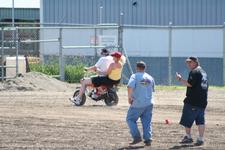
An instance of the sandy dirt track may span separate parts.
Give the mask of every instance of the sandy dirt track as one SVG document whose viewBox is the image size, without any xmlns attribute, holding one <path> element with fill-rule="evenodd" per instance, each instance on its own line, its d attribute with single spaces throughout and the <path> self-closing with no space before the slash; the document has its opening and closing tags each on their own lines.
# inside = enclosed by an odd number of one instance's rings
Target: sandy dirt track
<svg viewBox="0 0 225 150">
<path fill-rule="evenodd" d="M 151 147 L 145 147 L 143 143 L 138 144 L 130 148 L 128 143 L 131 139 L 127 125 L 125 121 L 126 114 L 128 107 L 126 90 L 124 87 L 119 89 L 119 96 L 120 100 L 118 106 L 108 107 L 102 102 L 95 102 L 88 99 L 85 105 L 81 107 L 72 106 L 68 99 L 73 94 L 73 85 L 67 88 L 64 92 L 54 91 L 54 89 L 50 91 L 38 90 L 28 91 L 6 90 L 0 91 L 0 150 L 7 150 L 21 149 L 32 150 L 43 150 L 47 149 L 51 150 L 55 149 L 59 150 L 64 149 L 93 149 L 97 150 L 102 149 L 107 150 L 111 149 L 115 150 L 136 149 L 218 149 L 224 149 L 225 145 L 225 96 L 225 89 L 209 89 L 209 104 L 206 113 L 206 118 L 207 124 L 205 136 L 205 146 L 197 147 L 192 144 L 187 145 L 178 144 L 184 133 L 183 128 L 178 124 L 182 109 L 182 101 L 185 94 L 185 90 L 159 90 L 155 92 L 155 102 L 153 118 L 153 142 Z M 193 138 L 196 139 L 197 133 L 197 127 L 193 126 Z M 169 119 L 170 124 L 165 124 L 165 119 Z"/>
</svg>

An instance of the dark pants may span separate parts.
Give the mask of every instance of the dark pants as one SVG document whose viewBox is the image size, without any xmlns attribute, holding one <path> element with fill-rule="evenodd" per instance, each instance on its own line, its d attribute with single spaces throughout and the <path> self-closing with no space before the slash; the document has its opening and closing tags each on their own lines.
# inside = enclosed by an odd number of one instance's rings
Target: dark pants
<svg viewBox="0 0 225 150">
<path fill-rule="evenodd" d="M 205 123 L 205 109 L 203 108 L 201 108 L 187 104 L 184 104 L 183 109 L 182 115 L 181 117 L 180 124 L 184 126 L 184 127 L 191 128 L 193 124 L 194 120 L 196 124 L 197 125 L 204 125 Z"/>
</svg>

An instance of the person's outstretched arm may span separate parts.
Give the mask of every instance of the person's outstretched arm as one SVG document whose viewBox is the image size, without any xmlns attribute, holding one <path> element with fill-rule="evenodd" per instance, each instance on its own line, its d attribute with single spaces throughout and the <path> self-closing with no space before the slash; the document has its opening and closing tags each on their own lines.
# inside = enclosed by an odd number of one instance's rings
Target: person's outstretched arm
<svg viewBox="0 0 225 150">
<path fill-rule="evenodd" d="M 85 67 L 84 70 L 87 71 L 91 71 L 96 72 L 97 68 L 96 66 L 93 66 L 89 67 Z"/>
</svg>

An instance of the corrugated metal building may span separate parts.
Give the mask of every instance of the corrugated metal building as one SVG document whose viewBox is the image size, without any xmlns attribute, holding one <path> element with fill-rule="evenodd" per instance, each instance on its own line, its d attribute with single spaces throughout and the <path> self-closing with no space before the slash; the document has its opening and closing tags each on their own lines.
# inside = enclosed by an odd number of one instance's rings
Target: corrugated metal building
<svg viewBox="0 0 225 150">
<path fill-rule="evenodd" d="M 40 15 L 39 8 L 15 8 L 15 21 L 20 21 L 18 22 L 25 21 L 29 21 L 34 22 L 32 21 L 39 22 L 40 18 Z M 10 8 L 0 8 L 0 22 L 6 22 L 12 19 L 12 9 Z"/>
<path fill-rule="evenodd" d="M 211 85 L 224 85 L 225 83 L 225 58 L 225 34 L 223 24 L 225 21 L 225 0 L 62 0 L 41 0 L 40 11 L 41 23 L 56 23 L 65 24 L 63 23 L 80 24 L 119 23 L 124 24 L 122 38 L 123 47 L 128 53 L 132 67 L 135 71 L 135 64 L 137 60 L 144 60 L 150 66 L 146 71 L 151 73 L 155 78 L 157 84 L 168 84 L 170 73 L 168 65 L 169 59 L 169 52 L 171 49 L 171 55 L 172 59 L 171 66 L 172 77 L 171 75 L 172 84 L 179 84 L 174 78 L 176 70 L 186 77 L 189 74 L 184 61 L 187 56 L 192 55 L 198 56 L 203 67 L 207 72 L 209 76 L 209 81 Z M 68 45 L 76 43 L 78 45 L 90 44 L 90 40 L 95 32 L 70 30 L 63 32 L 64 42 L 63 44 Z M 52 37 L 56 32 L 46 31 L 44 38 Z M 55 50 L 54 45 L 47 44 L 45 51 Z M 65 50 L 66 55 L 74 55 L 75 50 Z M 118 36 L 117 32 L 108 34 L 103 31 L 103 35 L 113 35 Z M 151 26 L 145 27 L 136 25 L 157 25 L 159 28 Z M 173 28 L 165 27 L 161 28 L 161 26 L 168 26 L 171 21 Z M 129 70 L 126 66 L 125 73 L 129 78 Z M 207 25 L 217 25 L 214 27 L 202 27 Z M 199 27 L 183 27 L 186 26 L 193 26 L 196 25 Z M 173 26 L 184 26 L 177 28 Z M 126 25 L 134 25 L 132 27 Z M 75 53 L 79 53 L 77 49 Z M 50 53 L 45 55 L 51 55 Z"/>
<path fill-rule="evenodd" d="M 43 23 L 63 23 L 86 24 L 111 23 L 118 23 L 122 16 L 123 24 L 136 25 L 168 25 L 170 21 L 175 25 L 222 25 L 225 21 L 225 0 L 62 0 L 42 0 L 41 4 L 41 8 L 43 12 Z M 120 14 L 123 13 L 123 16 Z"/>
<path fill-rule="evenodd" d="M 39 8 L 14 8 L 14 12 L 15 26 L 39 26 L 40 18 L 40 13 Z M 4 7 L 0 7 L 0 26 L 2 27 L 11 26 L 12 24 L 12 8 Z M 26 44 L 22 43 L 24 44 L 20 44 L 20 49 L 19 54 L 22 55 L 27 54 L 31 55 L 35 55 L 35 56 L 39 54 L 39 45 L 38 43 Z M 30 31 L 24 30 L 19 33 L 19 36 L 20 38 L 25 37 L 35 37 L 37 40 L 39 37 L 39 31 L 34 31 L 36 30 Z M 4 34 L 4 39 L 7 40 L 13 40 L 12 31 L 5 31 Z M 16 55 L 16 53 L 15 49 L 8 49 L 3 53 L 6 55 Z M 5 43 L 8 47 L 12 47 L 12 43 Z M 0 41 L 2 38 L 2 33 L 0 30 L 0 36 L 1 34 Z"/>
</svg>

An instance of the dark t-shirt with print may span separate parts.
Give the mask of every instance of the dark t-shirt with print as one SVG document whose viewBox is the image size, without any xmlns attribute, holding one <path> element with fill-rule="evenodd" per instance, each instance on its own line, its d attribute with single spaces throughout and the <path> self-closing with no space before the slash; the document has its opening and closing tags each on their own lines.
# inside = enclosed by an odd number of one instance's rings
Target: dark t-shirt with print
<svg viewBox="0 0 225 150">
<path fill-rule="evenodd" d="M 192 87 L 187 87 L 186 96 L 184 103 L 190 104 L 190 105 L 202 108 L 206 108 L 207 104 L 208 85 L 208 81 L 206 72 L 199 66 L 198 67 L 191 71 L 190 71 L 188 79 L 188 83 L 192 85 Z"/>
</svg>

